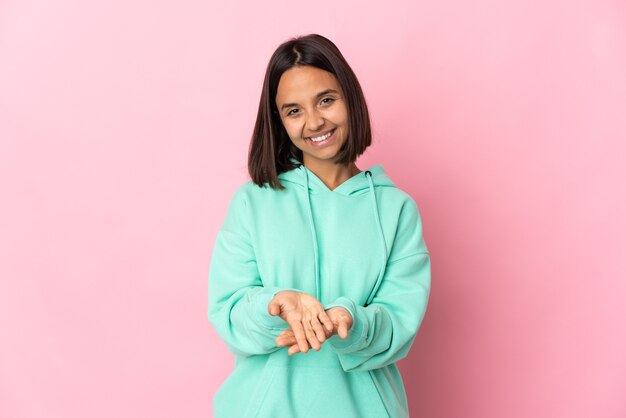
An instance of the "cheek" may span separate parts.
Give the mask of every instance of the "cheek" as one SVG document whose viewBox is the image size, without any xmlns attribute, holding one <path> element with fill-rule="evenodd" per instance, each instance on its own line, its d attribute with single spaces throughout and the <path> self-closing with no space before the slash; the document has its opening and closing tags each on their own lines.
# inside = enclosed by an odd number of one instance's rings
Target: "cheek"
<svg viewBox="0 0 626 418">
<path fill-rule="evenodd" d="M 338 119 L 336 123 L 337 126 L 339 126 L 342 132 L 342 137 L 346 139 L 349 135 L 349 122 L 347 117 L 343 117 L 345 118 Z"/>
<path fill-rule="evenodd" d="M 347 130 L 348 121 L 348 117 L 347 110 L 344 105 L 336 110 L 335 117 L 336 123 L 344 125 Z"/>
<path fill-rule="evenodd" d="M 284 121 L 283 125 L 288 135 L 292 140 L 301 138 L 300 137 L 301 127 L 296 123 L 292 121 Z"/>
<path fill-rule="evenodd" d="M 349 130 L 350 132 L 349 125 L 349 120 L 347 112 L 344 112 L 341 116 L 341 122 L 340 122 L 343 128 L 344 134 L 344 138 L 347 138 L 349 135 Z"/>
</svg>

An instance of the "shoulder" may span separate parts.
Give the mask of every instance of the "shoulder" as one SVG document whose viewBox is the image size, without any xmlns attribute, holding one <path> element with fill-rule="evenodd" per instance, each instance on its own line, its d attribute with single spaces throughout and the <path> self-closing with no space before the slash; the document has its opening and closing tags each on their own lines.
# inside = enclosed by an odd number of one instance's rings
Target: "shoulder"
<svg viewBox="0 0 626 418">
<path fill-rule="evenodd" d="M 230 201 L 230 206 L 234 208 L 240 208 L 247 205 L 249 201 L 252 191 L 252 187 L 258 187 L 251 181 L 246 181 L 237 187 L 232 194 L 231 203 Z"/>
<path fill-rule="evenodd" d="M 236 229 L 244 225 L 250 225 L 255 213 L 261 210 L 258 203 L 263 200 L 260 196 L 264 193 L 269 193 L 272 189 L 268 187 L 266 188 L 260 187 L 250 180 L 248 180 L 237 186 L 231 194 L 226 213 L 225 226 L 232 229 Z"/>
<path fill-rule="evenodd" d="M 280 190 L 272 189 L 267 183 L 262 187 L 250 180 L 248 180 L 237 187 L 234 191 L 232 198 L 231 205 L 244 208 L 255 208 L 258 210 L 260 206 L 264 206 L 269 202 L 275 201 L 277 196 L 284 192 Z"/>
<path fill-rule="evenodd" d="M 428 253 L 428 249 L 423 237 L 423 229 L 422 218 L 416 200 L 409 194 L 403 190 L 397 189 L 389 191 L 396 203 L 392 216 L 396 217 L 396 223 L 392 247 L 389 256 L 390 262 L 398 260 L 408 255 L 420 253 Z"/>
<path fill-rule="evenodd" d="M 259 187 L 250 180 L 248 180 L 240 185 L 236 188 L 234 193 L 234 197 L 239 198 L 240 198 L 244 197 L 248 195 L 253 191 L 253 187 Z"/>
<path fill-rule="evenodd" d="M 407 192 L 395 186 L 391 187 L 381 187 L 382 201 L 400 210 L 400 216 L 404 217 L 408 216 L 419 217 L 418 205 L 415 199 Z"/>
<path fill-rule="evenodd" d="M 279 192 L 280 191 L 272 189 L 266 182 L 262 187 L 255 184 L 252 180 L 248 180 L 236 188 L 234 194 L 234 198 L 242 200 L 251 200 L 261 196 L 266 196 L 270 194 Z"/>
<path fill-rule="evenodd" d="M 409 201 L 415 203 L 413 197 L 405 191 L 401 189 L 396 186 L 390 187 L 381 187 L 381 188 L 385 194 L 385 199 L 391 199 L 395 201 L 403 203 Z"/>
</svg>

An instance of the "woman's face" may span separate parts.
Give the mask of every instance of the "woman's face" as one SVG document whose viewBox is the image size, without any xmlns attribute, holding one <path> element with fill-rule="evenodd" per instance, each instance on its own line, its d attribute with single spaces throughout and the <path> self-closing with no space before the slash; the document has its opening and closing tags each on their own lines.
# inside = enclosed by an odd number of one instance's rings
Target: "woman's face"
<svg viewBox="0 0 626 418">
<path fill-rule="evenodd" d="M 318 163 L 324 160 L 332 162 L 348 136 L 348 114 L 341 87 L 333 74 L 318 68 L 306 65 L 293 67 L 283 73 L 279 81 L 276 97 L 276 104 L 283 124 L 293 144 L 303 152 L 303 164 Z"/>
</svg>

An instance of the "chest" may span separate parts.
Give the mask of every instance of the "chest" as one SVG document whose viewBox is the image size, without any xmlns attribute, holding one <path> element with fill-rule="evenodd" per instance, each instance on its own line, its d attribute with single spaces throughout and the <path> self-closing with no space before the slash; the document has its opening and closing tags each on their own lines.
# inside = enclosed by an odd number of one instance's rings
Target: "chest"
<svg viewBox="0 0 626 418">
<path fill-rule="evenodd" d="M 316 202 L 312 200 L 309 214 L 308 202 L 295 200 L 288 205 L 282 204 L 256 211 L 262 217 L 253 229 L 253 243 L 260 275 L 265 285 L 299 289 L 315 295 L 316 283 L 316 269 L 319 269 L 320 293 L 323 302 L 331 301 L 340 296 L 349 296 L 359 301 L 364 301 L 375 282 L 386 258 L 373 208 L 366 195 L 359 198 Z"/>
</svg>

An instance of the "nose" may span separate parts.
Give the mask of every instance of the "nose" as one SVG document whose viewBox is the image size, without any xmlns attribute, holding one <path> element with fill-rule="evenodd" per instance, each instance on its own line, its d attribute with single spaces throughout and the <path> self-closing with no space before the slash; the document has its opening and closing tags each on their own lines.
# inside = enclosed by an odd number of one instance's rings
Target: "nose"
<svg viewBox="0 0 626 418">
<path fill-rule="evenodd" d="M 306 131 L 315 132 L 319 130 L 324 124 L 325 120 L 317 109 L 313 109 L 315 110 L 310 111 L 307 117 L 306 122 Z"/>
</svg>

